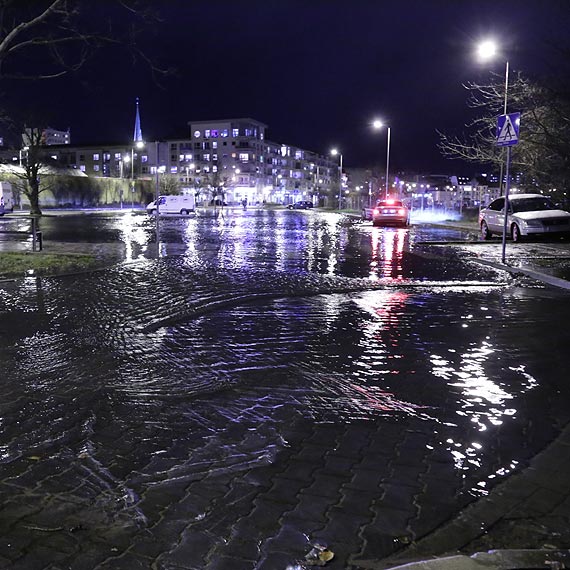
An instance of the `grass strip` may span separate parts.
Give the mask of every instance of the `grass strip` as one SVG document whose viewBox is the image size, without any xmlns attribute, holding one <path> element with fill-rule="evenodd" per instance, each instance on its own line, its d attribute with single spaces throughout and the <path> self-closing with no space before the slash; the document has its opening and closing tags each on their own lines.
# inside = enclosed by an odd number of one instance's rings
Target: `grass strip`
<svg viewBox="0 0 570 570">
<path fill-rule="evenodd" d="M 29 275 L 55 275 L 64 273 L 85 271 L 97 267 L 97 260 L 95 256 L 87 254 L 58 254 L 38 252 L 4 252 L 0 254 L 0 277 L 15 277 Z"/>
</svg>

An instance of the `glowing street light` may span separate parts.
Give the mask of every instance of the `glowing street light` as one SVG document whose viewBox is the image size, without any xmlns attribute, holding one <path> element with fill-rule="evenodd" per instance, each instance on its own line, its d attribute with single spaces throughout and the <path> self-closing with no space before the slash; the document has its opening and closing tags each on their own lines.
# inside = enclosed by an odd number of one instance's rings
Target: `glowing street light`
<svg viewBox="0 0 570 570">
<path fill-rule="evenodd" d="M 339 168 L 339 188 L 338 203 L 338 207 L 339 211 L 341 210 L 342 200 L 342 177 L 343 159 L 343 155 L 336 148 L 332 148 L 330 152 L 331 156 L 335 156 L 339 155 L 340 159 Z"/>
<path fill-rule="evenodd" d="M 509 177 L 510 147 L 508 147 L 506 160 L 507 164 L 506 169 L 505 205 L 502 241 L 502 262 L 505 263 L 506 253 L 506 238 L 508 219 L 508 209 Z M 489 39 L 482 42 L 478 45 L 477 54 L 479 60 L 483 62 L 496 58 L 499 53 L 498 45 L 494 41 Z M 505 61 L 505 78 L 503 114 L 507 116 L 508 89 L 509 81 L 509 62 L 507 58 Z M 501 161 L 500 169 L 499 186 L 500 193 L 502 194 L 503 180 L 503 162 Z"/>
<path fill-rule="evenodd" d="M 386 167 L 386 177 L 385 194 L 385 198 L 388 199 L 389 197 L 389 167 L 390 151 L 391 131 L 391 127 L 387 126 L 380 120 L 377 119 L 373 121 L 372 125 L 375 130 L 379 130 L 386 126 L 387 128 L 387 144 Z"/>
</svg>

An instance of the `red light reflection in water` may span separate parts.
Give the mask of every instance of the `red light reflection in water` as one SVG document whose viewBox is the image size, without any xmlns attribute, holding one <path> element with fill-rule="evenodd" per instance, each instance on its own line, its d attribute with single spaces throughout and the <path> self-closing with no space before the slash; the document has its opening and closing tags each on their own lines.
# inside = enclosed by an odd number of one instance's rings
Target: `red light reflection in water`
<svg viewBox="0 0 570 570">
<path fill-rule="evenodd" d="M 406 238 L 408 231 L 403 228 L 398 229 L 386 228 L 373 228 L 371 235 L 371 257 L 369 278 L 373 280 L 383 279 L 392 280 L 403 280 L 403 275 L 402 261 Z"/>
</svg>

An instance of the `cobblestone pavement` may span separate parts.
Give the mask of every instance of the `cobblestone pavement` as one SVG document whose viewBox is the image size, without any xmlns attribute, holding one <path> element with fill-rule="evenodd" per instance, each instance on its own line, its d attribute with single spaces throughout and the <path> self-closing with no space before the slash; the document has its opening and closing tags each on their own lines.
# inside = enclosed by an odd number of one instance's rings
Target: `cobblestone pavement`
<svg viewBox="0 0 570 570">
<path fill-rule="evenodd" d="M 290 422 L 284 432 L 287 445 L 280 453 L 279 462 L 256 466 L 242 478 L 235 478 L 235 472 L 216 473 L 197 466 L 192 476 L 168 486 L 149 485 L 130 521 L 136 524 L 137 510 L 144 511 L 153 538 L 140 536 L 134 541 L 103 518 L 61 527 L 38 516 L 42 511 L 42 492 L 57 487 L 61 473 L 54 477 L 48 460 L 30 455 L 23 471 L 11 472 L 9 466 L 3 466 L 2 483 L 19 491 L 29 485 L 29 501 L 27 505 L 5 503 L 0 510 L 0 536 L 9 532 L 9 543 L 0 537 L 0 567 L 18 570 L 62 570 L 66 568 L 109 570 L 151 569 L 213 569 L 252 570 L 253 560 L 260 560 L 257 570 L 284 570 L 291 562 L 291 547 L 296 545 L 296 552 L 307 552 L 311 541 L 325 541 L 337 555 L 328 568 L 379 569 L 389 568 L 410 560 L 433 558 L 451 553 L 470 553 L 495 548 L 537 548 L 566 549 L 570 547 L 570 478 L 563 476 L 570 466 L 570 427 L 532 461 L 529 466 L 494 489 L 488 496 L 468 505 L 455 518 L 450 516 L 457 511 L 457 492 L 462 483 L 460 474 L 450 475 L 447 458 L 432 450 L 420 418 L 408 420 L 405 425 L 396 420 L 383 422 L 376 430 L 358 423 L 345 425 L 315 424 L 300 419 Z M 122 249 L 111 244 L 51 244 L 49 249 L 77 253 L 92 252 L 106 265 L 122 259 Z M 99 485 L 105 476 L 86 456 L 77 477 L 78 485 Z M 70 563 L 81 548 L 84 526 L 99 528 L 96 548 Z M 230 426 L 244 442 L 243 449 L 257 450 L 256 432 L 246 424 Z M 98 433 L 116 448 L 121 448 L 122 433 L 101 429 Z M 168 553 L 168 562 L 160 561 L 164 546 L 173 532 L 180 538 Z M 51 495 L 55 512 L 75 509 L 56 495 Z M 168 469 L 168 462 L 155 456 L 151 470 Z M 216 510 L 216 521 L 205 515 L 212 505 L 224 506 Z M 236 468 L 243 469 L 244 457 L 235 457 Z M 259 404 L 252 398 L 250 413 Z M 125 455 L 137 452 L 131 449 L 124 449 Z M 425 498 L 438 496 L 436 503 Z"/>
</svg>

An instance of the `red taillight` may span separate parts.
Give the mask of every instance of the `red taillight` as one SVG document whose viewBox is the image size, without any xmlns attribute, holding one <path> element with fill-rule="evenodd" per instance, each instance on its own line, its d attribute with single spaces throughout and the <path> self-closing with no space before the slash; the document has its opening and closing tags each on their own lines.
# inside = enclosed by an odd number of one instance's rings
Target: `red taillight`
<svg viewBox="0 0 570 570">
<path fill-rule="evenodd" d="M 398 212 L 398 214 L 402 216 L 406 214 L 406 210 L 404 209 L 399 209 Z"/>
<path fill-rule="evenodd" d="M 393 205 L 395 204 L 395 200 L 387 200 L 386 203 L 388 205 Z"/>
<path fill-rule="evenodd" d="M 374 209 L 373 212 L 374 215 L 377 215 L 381 212 L 377 209 Z"/>
</svg>

